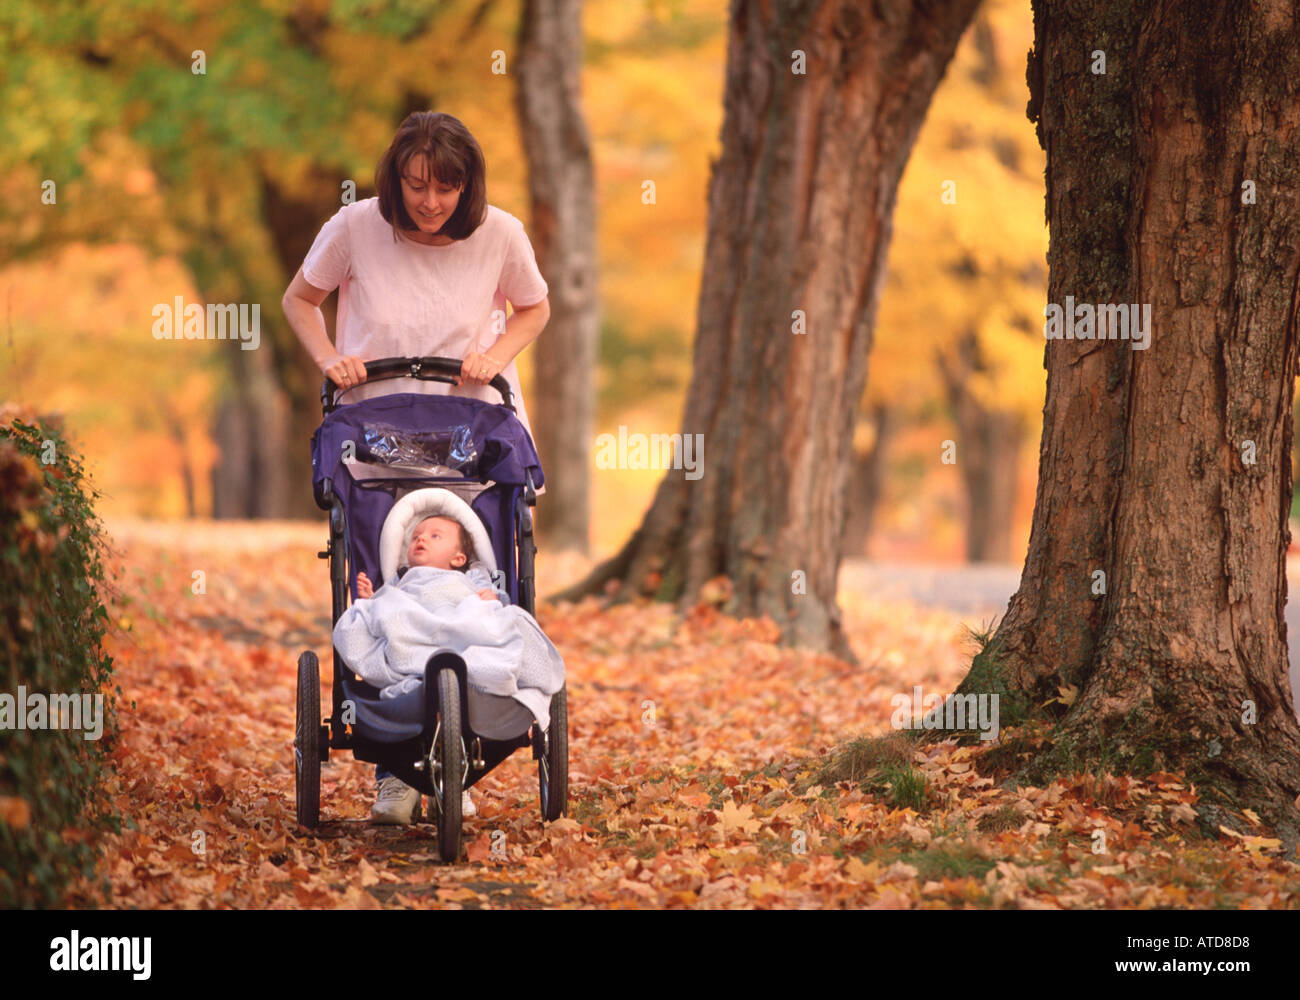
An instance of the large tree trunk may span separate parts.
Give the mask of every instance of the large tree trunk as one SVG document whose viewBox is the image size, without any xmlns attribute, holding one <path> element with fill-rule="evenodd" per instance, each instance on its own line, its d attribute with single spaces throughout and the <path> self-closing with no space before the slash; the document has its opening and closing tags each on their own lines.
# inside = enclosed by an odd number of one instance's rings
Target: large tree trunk
<svg viewBox="0 0 1300 1000">
<path fill-rule="evenodd" d="M 970 390 L 971 378 L 987 368 L 974 333 L 969 331 L 959 342 L 952 357 L 939 353 L 936 359 L 957 427 L 957 466 L 961 473 L 967 497 L 966 522 L 966 557 L 968 562 L 1008 562 L 1011 558 L 1011 533 L 1020 450 L 1025 431 L 1024 423 L 1019 414 L 989 407 Z"/>
<path fill-rule="evenodd" d="M 1030 779 L 1102 754 L 1134 769 L 1185 766 L 1203 794 L 1233 806 L 1251 805 L 1294 846 L 1299 832 L 1293 802 L 1300 791 L 1300 737 L 1287 678 L 1285 602 L 1300 246 L 1294 135 L 1300 123 L 1300 30 L 1290 0 L 1211 0 L 1192 6 L 1036 2 L 1030 113 L 1047 154 L 1050 302 L 1151 304 L 1151 340 L 1144 352 L 1121 340 L 1048 340 L 1045 357 L 1048 379 L 1036 509 L 1022 583 L 999 630 L 961 687 L 974 692 L 997 679 L 1036 704 L 1069 683 L 1081 689 L 1048 750 L 1023 771 Z M 1094 76 L 1092 48 L 1105 45 L 1106 74 Z M 1246 180 L 1257 189 L 1256 203 L 1242 203 Z M 1217 805 L 1201 813 L 1213 830 Z"/>
<path fill-rule="evenodd" d="M 581 0 L 525 0 L 518 38 L 516 99 L 523 147 L 529 166 L 532 236 L 538 264 L 549 285 L 550 321 L 532 351 L 534 375 L 530 409 L 535 441 L 546 476 L 546 497 L 537 507 L 538 533 L 547 545 L 589 552 L 589 467 L 593 425 L 594 372 L 599 322 L 596 261 L 594 173 L 589 138 L 580 103 L 580 72 L 582 64 Z"/>
<path fill-rule="evenodd" d="M 641 526 L 620 553 L 560 597 L 600 590 L 611 576 L 623 579 L 622 597 L 649 590 L 684 607 L 694 602 L 706 581 L 725 573 L 735 590 L 725 609 L 738 615 L 769 615 L 782 629 L 782 642 L 827 650 L 852 661 L 835 598 L 845 516 L 845 484 L 899 179 L 929 102 L 978 0 L 963 0 L 931 7 L 891 0 L 869 4 L 823 0 L 778 3 L 732 0 L 721 159 L 712 166 L 708 229 L 692 374 L 681 428 L 704 442 L 702 476 L 687 480 L 683 468 L 668 471 Z"/>
</svg>

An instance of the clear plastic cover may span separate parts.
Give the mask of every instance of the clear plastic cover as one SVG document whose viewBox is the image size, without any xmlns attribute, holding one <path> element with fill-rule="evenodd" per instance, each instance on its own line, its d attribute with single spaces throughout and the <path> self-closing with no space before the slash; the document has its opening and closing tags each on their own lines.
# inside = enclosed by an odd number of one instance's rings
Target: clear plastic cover
<svg viewBox="0 0 1300 1000">
<path fill-rule="evenodd" d="M 367 423 L 362 425 L 362 439 L 358 444 L 356 458 L 361 463 L 377 465 L 417 475 L 443 475 L 461 473 L 472 467 L 478 458 L 478 452 L 469 426 L 463 424 L 432 431 L 413 431 L 377 423 Z"/>
</svg>

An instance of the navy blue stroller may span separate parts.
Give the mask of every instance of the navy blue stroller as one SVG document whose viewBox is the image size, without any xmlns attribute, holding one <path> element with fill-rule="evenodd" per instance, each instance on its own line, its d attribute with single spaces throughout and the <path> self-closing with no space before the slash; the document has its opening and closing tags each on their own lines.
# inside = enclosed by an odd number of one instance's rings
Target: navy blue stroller
<svg viewBox="0 0 1300 1000">
<path fill-rule="evenodd" d="M 532 508 L 544 479 L 534 444 L 516 416 L 508 383 L 499 375 L 490 383 L 503 396 L 501 405 L 445 394 L 397 393 L 340 405 L 338 388 L 327 379 L 322 388 L 323 422 L 311 440 L 316 504 L 329 513 L 329 542 L 321 557 L 329 560 L 334 624 L 356 593 L 357 572 L 364 571 L 377 588 L 381 582 L 380 533 L 389 512 L 402 497 L 422 488 L 441 487 L 463 499 L 484 524 L 496 560 L 497 582 L 517 605 L 534 615 L 534 555 Z M 566 688 L 551 697 L 549 727 L 544 731 L 519 702 L 476 691 L 467 686 L 465 661 L 453 650 L 442 648 L 429 657 L 420 688 L 383 700 L 378 689 L 360 679 L 333 649 L 332 711 L 321 718 L 318 657 L 303 651 L 298 662 L 295 756 L 297 820 L 308 829 L 320 822 L 320 767 L 332 750 L 350 750 L 355 759 L 379 764 L 428 798 L 427 820 L 437 824 L 440 858 L 451 863 L 460 856 L 462 793 L 519 748 L 530 747 L 538 763 L 541 812 L 547 822 L 566 812 L 568 767 Z M 462 363 L 457 358 L 388 358 L 366 363 L 367 383 L 400 376 L 453 383 Z"/>
</svg>

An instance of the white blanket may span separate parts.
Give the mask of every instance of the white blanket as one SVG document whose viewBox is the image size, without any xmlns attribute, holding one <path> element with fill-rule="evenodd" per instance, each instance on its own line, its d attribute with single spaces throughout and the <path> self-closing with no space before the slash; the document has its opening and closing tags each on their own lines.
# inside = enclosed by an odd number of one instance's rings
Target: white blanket
<svg viewBox="0 0 1300 1000">
<path fill-rule="evenodd" d="M 496 589 L 486 571 L 476 567 L 468 572 L 417 566 L 379 588 L 371 599 L 360 599 L 343 613 L 333 631 L 333 643 L 351 670 L 379 689 L 383 698 L 394 698 L 420 686 L 428 659 L 438 648 L 451 648 L 465 659 L 469 687 L 488 694 L 512 697 L 526 707 L 543 728 L 549 727 L 549 700 L 564 684 L 565 673 L 562 657 L 527 611 L 498 599 L 486 600 L 476 592 L 483 588 Z"/>
</svg>

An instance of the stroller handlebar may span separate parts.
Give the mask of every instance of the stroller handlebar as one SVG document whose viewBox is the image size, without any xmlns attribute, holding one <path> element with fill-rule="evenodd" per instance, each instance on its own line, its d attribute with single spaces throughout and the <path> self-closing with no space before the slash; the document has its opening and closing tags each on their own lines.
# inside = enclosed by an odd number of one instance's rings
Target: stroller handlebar
<svg viewBox="0 0 1300 1000">
<path fill-rule="evenodd" d="M 365 361 L 366 379 L 361 385 L 384 379 L 407 377 L 428 381 L 438 381 L 455 384 L 456 376 L 462 375 L 462 361 L 454 358 L 428 356 L 424 357 L 394 357 Z M 328 415 L 340 405 L 339 398 L 347 390 L 342 390 L 331 380 L 327 378 L 323 382 L 321 392 L 323 414 Z M 502 403 L 512 412 L 516 412 L 509 384 L 500 373 L 488 383 L 502 395 Z"/>
</svg>

